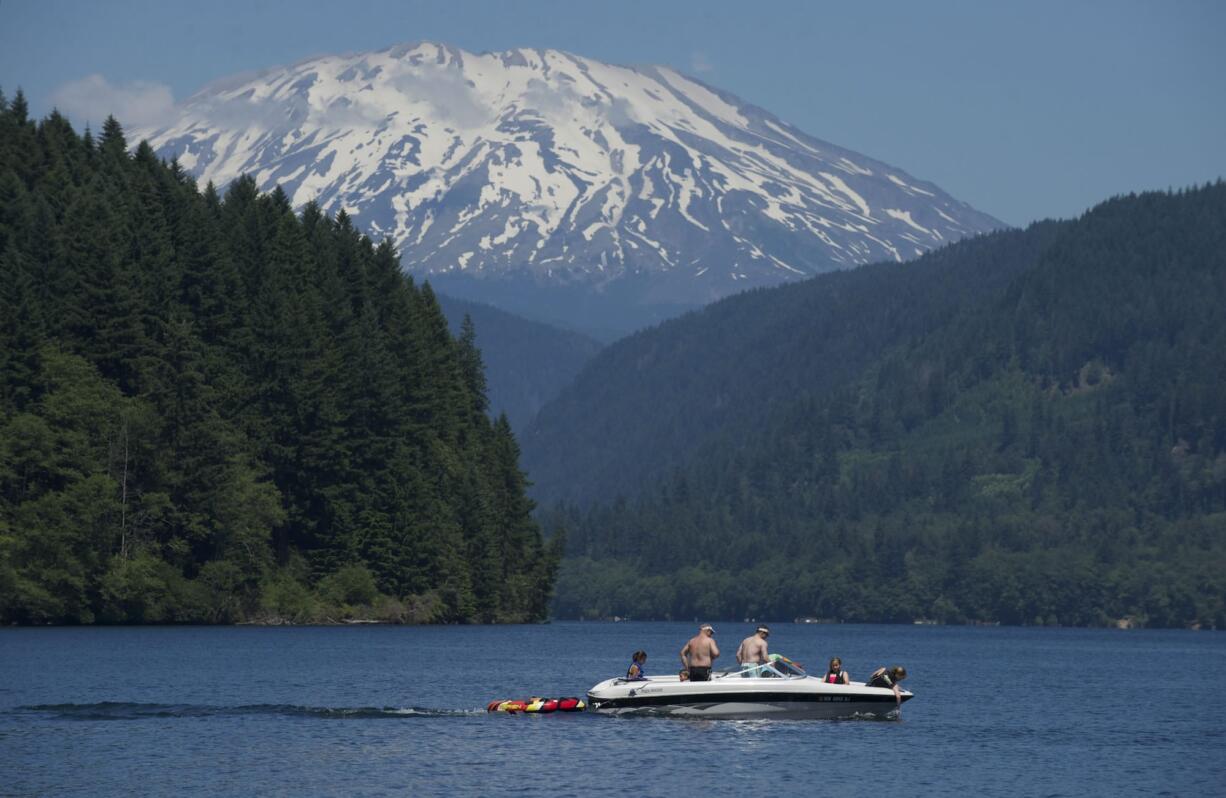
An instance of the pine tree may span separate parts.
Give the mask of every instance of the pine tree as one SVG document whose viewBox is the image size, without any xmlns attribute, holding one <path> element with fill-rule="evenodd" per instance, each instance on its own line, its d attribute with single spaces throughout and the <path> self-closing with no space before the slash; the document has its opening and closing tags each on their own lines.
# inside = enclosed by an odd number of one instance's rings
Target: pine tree
<svg viewBox="0 0 1226 798">
<path fill-rule="evenodd" d="M 99 148 L 102 155 L 117 160 L 127 160 L 127 146 L 126 139 L 121 126 L 114 116 L 108 115 L 103 125 L 102 132 L 99 142 Z"/>
<path fill-rule="evenodd" d="M 484 415 L 488 409 L 487 388 L 484 365 L 476 341 L 476 329 L 470 316 L 465 314 L 461 328 L 461 334 L 458 340 L 460 364 L 466 387 L 473 402 L 473 412 L 478 415 Z"/>
<path fill-rule="evenodd" d="M 28 102 L 21 88 L 19 88 L 7 110 L 17 125 L 21 126 L 27 124 L 28 120 Z"/>
<path fill-rule="evenodd" d="M 115 380 L 127 394 L 137 392 L 139 378 L 139 360 L 146 347 L 139 276 L 124 256 L 130 249 L 123 220 L 105 200 L 106 188 L 101 178 L 96 178 L 83 188 L 77 201 L 67 209 L 51 280 L 57 299 L 52 316 L 57 322 L 56 332 L 62 335 L 99 367 L 105 378 Z"/>
<path fill-rule="evenodd" d="M 0 255 L 0 407 L 19 411 L 25 409 L 32 398 L 36 387 L 37 352 L 44 342 L 45 328 L 28 259 L 11 243 Z"/>
</svg>

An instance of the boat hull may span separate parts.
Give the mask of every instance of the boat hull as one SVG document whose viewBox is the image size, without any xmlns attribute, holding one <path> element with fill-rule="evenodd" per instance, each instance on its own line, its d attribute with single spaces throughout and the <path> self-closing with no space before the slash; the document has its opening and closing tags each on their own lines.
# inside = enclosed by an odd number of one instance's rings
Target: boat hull
<svg viewBox="0 0 1226 798">
<path fill-rule="evenodd" d="M 886 719 L 897 717 L 897 702 L 891 690 L 860 685 L 828 685 L 813 677 L 794 679 L 741 679 L 732 677 L 704 682 L 678 682 L 675 678 L 635 682 L 614 678 L 595 686 L 587 694 L 589 711 L 611 714 L 636 714 L 712 718 L 811 718 L 816 719 L 871 718 Z M 904 701 L 912 697 L 904 690 L 902 697 Z"/>
</svg>

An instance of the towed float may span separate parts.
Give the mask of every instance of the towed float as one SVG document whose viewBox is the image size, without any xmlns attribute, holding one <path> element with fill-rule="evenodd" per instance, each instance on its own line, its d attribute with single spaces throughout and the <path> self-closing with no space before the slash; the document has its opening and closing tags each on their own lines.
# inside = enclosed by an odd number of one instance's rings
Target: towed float
<svg viewBox="0 0 1226 798">
<path fill-rule="evenodd" d="M 549 698 L 534 697 L 524 700 L 511 700 L 497 699 L 487 704 L 487 712 L 501 712 L 510 714 L 529 713 L 547 714 L 555 712 L 576 712 L 585 710 L 586 706 L 585 702 L 577 697 Z"/>
<path fill-rule="evenodd" d="M 677 675 L 655 676 L 637 680 L 622 678 L 608 679 L 592 687 L 587 694 L 589 711 L 608 714 L 652 714 L 709 718 L 814 718 L 819 719 L 864 718 L 892 719 L 898 717 L 899 702 L 890 688 L 868 687 L 865 683 L 831 684 L 805 673 L 800 665 L 782 656 L 772 655 L 772 661 L 712 673 L 709 681 L 681 681 Z M 903 703 L 914 696 L 908 690 L 901 690 L 899 697 Z"/>
</svg>

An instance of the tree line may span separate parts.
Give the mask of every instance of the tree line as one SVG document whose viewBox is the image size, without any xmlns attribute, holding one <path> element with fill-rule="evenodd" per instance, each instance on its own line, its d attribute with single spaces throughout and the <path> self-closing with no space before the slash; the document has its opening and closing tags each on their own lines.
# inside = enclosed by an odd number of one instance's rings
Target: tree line
<svg viewBox="0 0 1226 798">
<path fill-rule="evenodd" d="M 297 215 L 280 189 L 261 195 L 250 177 L 239 178 L 221 195 L 210 183 L 202 190 L 176 162 L 161 162 L 144 141 L 131 152 L 119 123 L 107 118 L 99 135 L 77 133 L 59 113 L 35 122 L 20 91 L 11 101 L 0 95 L 0 623 L 312 621 L 360 616 L 414 622 L 531 621 L 546 616 L 561 542 L 546 543 L 533 516 L 516 440 L 505 417 L 489 419 L 483 366 L 471 321 L 454 337 L 430 287 L 403 276 L 394 247 L 361 236 L 343 210 L 331 219 L 310 203 Z"/>
</svg>

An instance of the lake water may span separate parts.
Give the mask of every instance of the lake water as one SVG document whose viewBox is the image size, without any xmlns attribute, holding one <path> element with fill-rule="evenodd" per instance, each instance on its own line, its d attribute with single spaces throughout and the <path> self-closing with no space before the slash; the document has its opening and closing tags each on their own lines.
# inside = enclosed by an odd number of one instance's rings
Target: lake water
<svg viewBox="0 0 1226 798">
<path fill-rule="evenodd" d="M 80 628 L 0 630 L 0 795 L 105 795 L 203 793 L 222 795 L 461 795 L 472 794 L 749 795 L 1226 795 L 1226 705 L 1220 676 L 1226 663 L 1226 634 L 1207 632 L 775 624 L 770 646 L 815 670 L 836 653 L 855 679 L 881 664 L 903 663 L 912 674 L 905 684 L 916 694 L 897 721 L 726 721 L 604 717 L 588 713 L 535 716 L 488 715 L 483 708 L 492 698 L 582 694 L 596 681 L 623 672 L 634 649 L 648 650 L 647 673 L 675 672 L 678 652 L 694 625 L 658 623 L 558 623 L 518 627 Z M 726 664 L 750 624 L 716 624 Z"/>
</svg>

